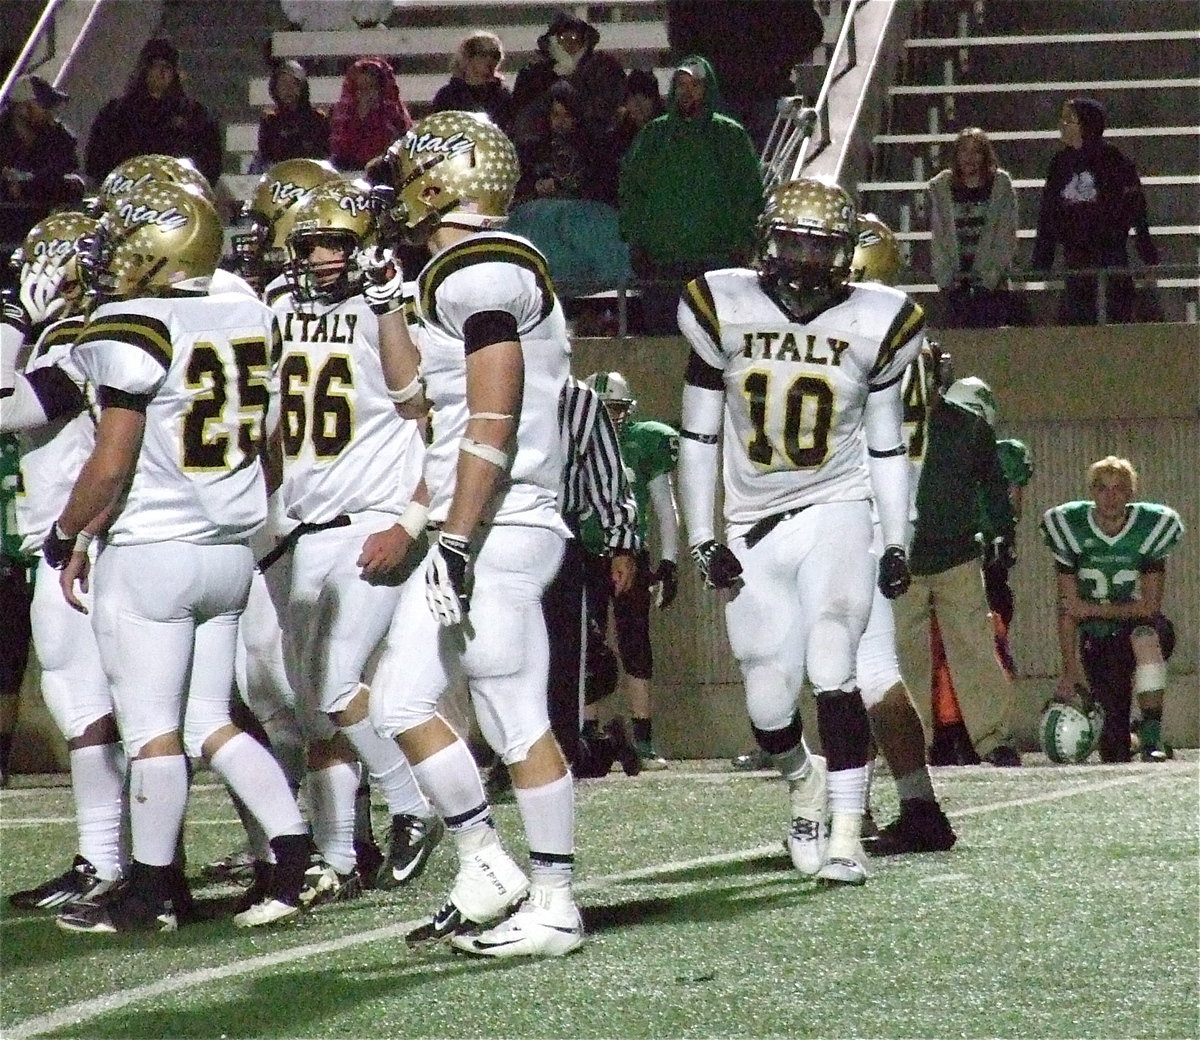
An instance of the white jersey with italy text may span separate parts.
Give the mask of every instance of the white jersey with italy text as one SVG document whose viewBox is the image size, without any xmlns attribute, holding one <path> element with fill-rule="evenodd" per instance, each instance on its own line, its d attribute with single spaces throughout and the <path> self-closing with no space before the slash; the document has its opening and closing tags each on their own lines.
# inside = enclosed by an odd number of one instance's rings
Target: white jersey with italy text
<svg viewBox="0 0 1200 1040">
<path fill-rule="evenodd" d="M 487 522 L 549 527 L 567 533 L 557 507 L 564 464 L 558 420 L 559 395 L 569 373 L 569 348 L 564 313 L 554 293 L 544 256 L 525 239 L 498 232 L 482 232 L 449 247 L 432 258 L 418 277 L 417 311 L 420 324 L 413 330 L 422 358 L 421 369 L 431 407 L 432 440 L 424 471 L 431 496 L 430 519 L 445 520 L 452 499 L 460 444 L 468 422 L 464 324 L 473 314 L 502 311 L 514 317 L 524 360 L 524 387 L 515 445 L 509 467 L 483 518 Z"/>
<path fill-rule="evenodd" d="M 924 312 L 902 292 L 877 284 L 848 285 L 846 294 L 802 324 L 795 321 L 762 289 L 757 273 L 746 268 L 710 272 L 687 284 L 679 310 L 680 329 L 699 358 L 721 373 L 725 394 L 723 449 L 725 520 L 730 523 L 750 523 L 782 511 L 815 504 L 872 498 L 862 425 L 868 393 L 893 385 L 916 356 L 923 341 Z"/>
<path fill-rule="evenodd" d="M 101 407 L 145 408 L 145 434 L 129 491 L 107 534 L 107 541 L 118 545 L 180 540 L 206 545 L 246 541 L 266 517 L 266 495 L 260 456 L 279 345 L 273 314 L 264 304 L 239 292 L 212 295 L 138 299 L 106 303 L 96 310 L 75 345 L 74 358 L 85 378 L 95 386 Z"/>
<path fill-rule="evenodd" d="M 342 515 L 371 510 L 400 515 L 410 500 L 421 475 L 424 451 L 418 424 L 400 417 L 388 395 L 378 350 L 378 320 L 361 294 L 334 304 L 296 303 L 290 294 L 276 295 L 271 302 L 282 334 L 283 355 L 279 371 L 281 402 L 280 430 L 284 457 L 284 476 L 280 491 L 286 516 L 295 521 L 320 524 Z"/>
</svg>

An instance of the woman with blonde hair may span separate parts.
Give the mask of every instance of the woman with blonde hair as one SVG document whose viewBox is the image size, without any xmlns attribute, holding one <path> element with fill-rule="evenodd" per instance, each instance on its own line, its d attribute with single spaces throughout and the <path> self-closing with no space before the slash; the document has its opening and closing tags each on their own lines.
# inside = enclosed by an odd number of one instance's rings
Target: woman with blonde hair
<svg viewBox="0 0 1200 1040">
<path fill-rule="evenodd" d="M 513 116 L 512 94 L 498 70 L 504 58 L 503 46 L 498 36 L 488 31 L 476 31 L 464 37 L 451 61 L 451 79 L 434 95 L 432 112 L 452 110 L 484 112 L 499 126 L 507 131 Z"/>
<path fill-rule="evenodd" d="M 954 142 L 951 166 L 938 173 L 928 184 L 931 239 L 931 267 L 944 301 L 943 324 L 948 327 L 994 327 L 1008 323 L 1006 280 L 1016 254 L 1018 218 L 1016 197 L 1009 172 L 1000 168 L 994 147 L 983 129 L 973 127 L 962 130 Z"/>
</svg>

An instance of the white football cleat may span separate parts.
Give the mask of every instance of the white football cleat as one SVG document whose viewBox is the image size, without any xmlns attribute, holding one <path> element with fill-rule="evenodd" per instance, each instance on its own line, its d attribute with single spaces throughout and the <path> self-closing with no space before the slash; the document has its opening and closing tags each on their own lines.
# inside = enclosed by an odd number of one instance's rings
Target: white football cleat
<svg viewBox="0 0 1200 1040">
<path fill-rule="evenodd" d="M 829 842 L 825 860 L 816 873 L 817 879 L 833 884 L 862 885 L 867 881 L 866 855 L 861 843 L 862 814 L 853 812 L 834 812 L 832 816 Z"/>
<path fill-rule="evenodd" d="M 303 908 L 299 905 L 294 905 L 272 898 L 265 898 L 246 910 L 234 916 L 233 921 L 236 927 L 243 928 L 260 927 L 282 923 L 292 920 L 300 914 Z"/>
<path fill-rule="evenodd" d="M 790 806 L 792 818 L 786 844 L 795 869 L 804 876 L 815 876 L 825 862 L 828 831 L 826 824 L 827 808 L 827 784 L 825 759 L 821 756 L 809 755 L 810 769 L 805 776 L 790 782 Z"/>
<path fill-rule="evenodd" d="M 458 934 L 450 941 L 455 951 L 478 957 L 507 958 L 525 956 L 563 956 L 578 948 L 584 941 L 584 929 L 581 915 L 568 887 L 550 889 L 539 885 L 531 888 L 529 895 L 515 913 L 491 929 L 474 934 Z"/>
<path fill-rule="evenodd" d="M 413 948 L 431 946 L 479 925 L 484 925 L 501 917 L 524 897 L 530 885 L 523 872 L 502 847 L 491 830 L 472 851 L 459 848 L 460 866 L 447 901 L 430 919 L 407 934 L 406 943 Z"/>
</svg>

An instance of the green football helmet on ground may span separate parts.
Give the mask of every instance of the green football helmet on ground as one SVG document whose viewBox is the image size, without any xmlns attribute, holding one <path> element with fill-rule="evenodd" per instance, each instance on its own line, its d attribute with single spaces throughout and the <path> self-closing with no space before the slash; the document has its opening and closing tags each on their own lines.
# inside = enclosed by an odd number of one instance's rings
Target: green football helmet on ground
<svg viewBox="0 0 1200 1040">
<path fill-rule="evenodd" d="M 1103 721 L 1101 709 L 1094 707 L 1087 711 L 1063 702 L 1050 701 L 1039 716 L 1038 734 L 1041 747 L 1052 762 L 1066 764 L 1083 762 L 1093 751 L 1099 739 Z"/>
</svg>

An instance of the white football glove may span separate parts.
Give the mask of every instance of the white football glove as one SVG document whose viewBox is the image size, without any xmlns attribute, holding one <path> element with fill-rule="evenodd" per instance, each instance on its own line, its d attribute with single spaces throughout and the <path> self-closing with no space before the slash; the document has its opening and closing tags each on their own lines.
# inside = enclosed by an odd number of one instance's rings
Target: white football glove
<svg viewBox="0 0 1200 1040">
<path fill-rule="evenodd" d="M 468 616 L 473 582 L 473 560 L 469 543 L 466 538 L 442 532 L 429 555 L 426 573 L 426 596 L 428 607 L 441 626 L 448 627 L 460 624 Z"/>
<path fill-rule="evenodd" d="M 59 292 L 66 275 L 66 265 L 49 256 L 43 256 L 31 262 L 27 261 L 22 267 L 20 279 L 19 298 L 31 322 L 35 325 L 50 321 L 65 309 L 67 302 Z"/>
<path fill-rule="evenodd" d="M 364 295 L 372 311 L 378 315 L 386 315 L 402 308 L 404 301 L 403 293 L 404 277 L 399 261 L 390 250 L 378 246 L 371 251 L 364 253 L 359 262 L 364 274 Z"/>
</svg>

